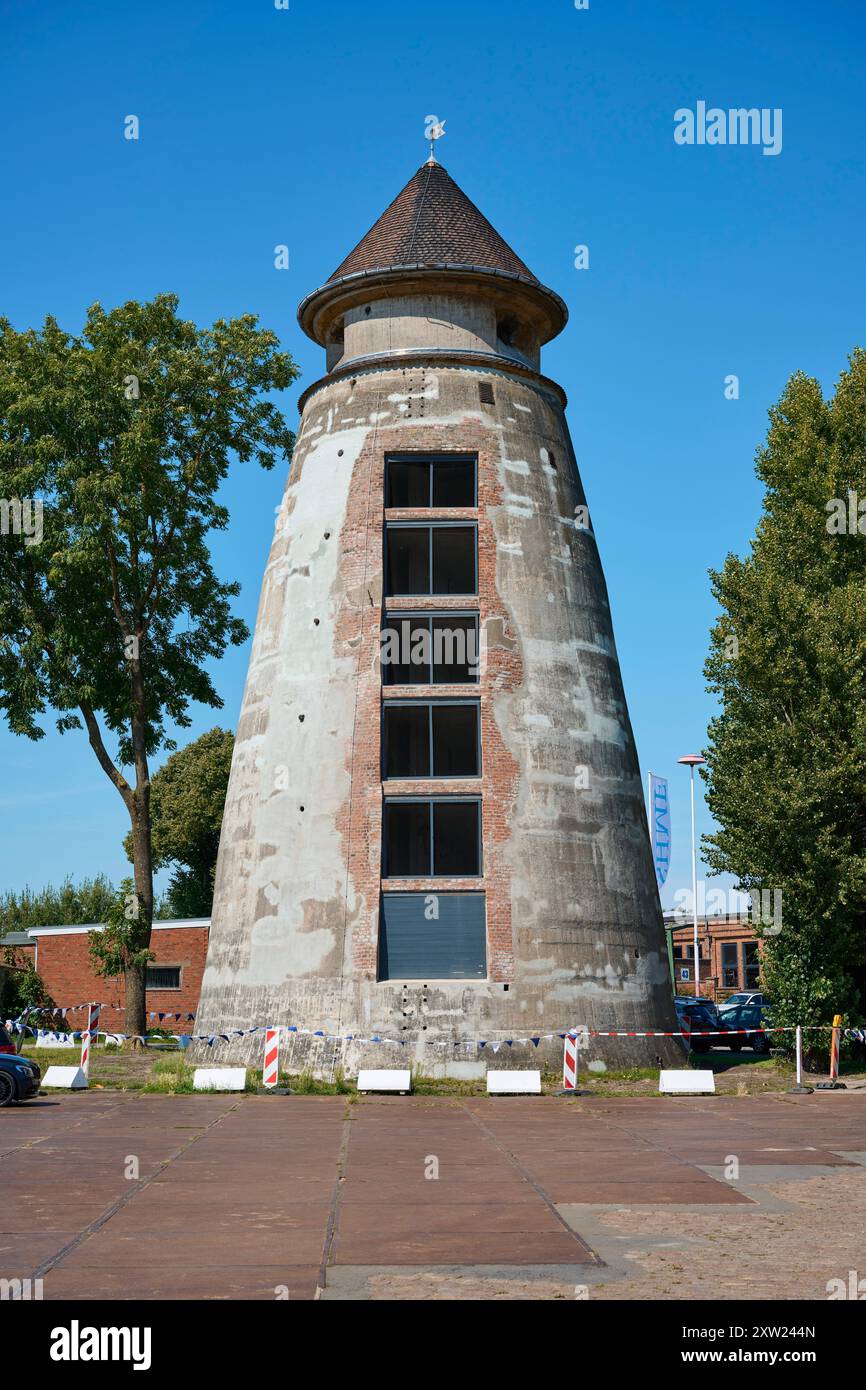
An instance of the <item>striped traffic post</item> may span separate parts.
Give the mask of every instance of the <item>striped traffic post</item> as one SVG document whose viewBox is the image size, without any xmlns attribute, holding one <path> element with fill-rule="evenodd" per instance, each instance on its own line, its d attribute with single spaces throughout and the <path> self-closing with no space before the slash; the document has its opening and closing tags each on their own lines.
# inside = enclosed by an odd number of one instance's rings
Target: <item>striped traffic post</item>
<svg viewBox="0 0 866 1390">
<path fill-rule="evenodd" d="M 279 1028 L 267 1028 L 265 1032 L 263 1078 L 263 1086 L 267 1088 L 275 1088 L 278 1084 L 279 1038 Z"/>
<path fill-rule="evenodd" d="M 94 1043 L 97 1036 L 98 1022 L 101 1009 L 100 1004 L 89 1004 L 88 1009 L 88 1029 L 82 1036 L 82 1047 L 80 1063 L 80 1069 L 89 1080 L 89 1072 L 91 1045 L 92 1039 Z"/>
<path fill-rule="evenodd" d="M 840 1047 L 842 1016 L 836 1013 L 833 1019 L 830 1046 L 829 1080 L 825 1082 L 818 1082 L 815 1089 L 820 1091 L 829 1090 L 846 1089 L 845 1084 L 839 1081 Z"/>
<path fill-rule="evenodd" d="M 588 1039 L 589 1031 L 585 1025 L 577 1025 L 562 1036 L 564 1040 L 563 1069 L 563 1088 L 554 1093 L 558 1096 L 578 1096 L 582 1093 L 578 1089 L 578 1072 L 579 1050 L 581 1034 Z"/>
<path fill-rule="evenodd" d="M 842 1020 L 841 1014 L 834 1015 L 831 1037 L 830 1060 L 830 1081 L 834 1083 L 838 1082 L 840 1055 L 840 1032 Z"/>
<path fill-rule="evenodd" d="M 567 1092 L 574 1092 L 577 1088 L 578 1064 L 578 1039 L 575 1033 L 567 1033 L 564 1042 L 563 1075 L 563 1089 Z"/>
</svg>

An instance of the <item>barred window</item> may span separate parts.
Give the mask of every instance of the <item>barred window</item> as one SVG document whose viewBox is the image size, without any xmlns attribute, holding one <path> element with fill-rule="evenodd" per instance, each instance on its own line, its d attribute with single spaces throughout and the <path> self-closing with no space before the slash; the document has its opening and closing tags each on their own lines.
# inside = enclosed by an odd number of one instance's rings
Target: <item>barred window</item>
<svg viewBox="0 0 866 1390">
<path fill-rule="evenodd" d="M 146 990 L 179 990 L 181 986 L 181 966 L 148 965 L 146 975 Z"/>
</svg>

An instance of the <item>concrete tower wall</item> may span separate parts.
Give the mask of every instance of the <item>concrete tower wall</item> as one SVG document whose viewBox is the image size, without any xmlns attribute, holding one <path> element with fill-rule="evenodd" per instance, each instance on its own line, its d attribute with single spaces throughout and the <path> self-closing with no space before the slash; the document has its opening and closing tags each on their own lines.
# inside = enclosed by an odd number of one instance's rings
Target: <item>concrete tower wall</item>
<svg viewBox="0 0 866 1390">
<path fill-rule="evenodd" d="M 424 348 L 439 351 L 471 351 L 498 354 L 538 370 L 540 353 L 536 330 L 531 323 L 523 322 L 516 316 L 513 302 L 504 290 L 472 294 L 463 287 L 458 294 L 452 286 L 451 291 L 417 293 L 363 300 L 349 307 L 340 319 L 341 336 L 339 349 L 329 352 L 328 371 L 373 356 L 393 356 L 403 351 Z M 503 343 L 500 332 L 505 324 L 513 331 L 514 341 L 509 344 Z"/>
<path fill-rule="evenodd" d="M 276 1021 L 347 1033 L 405 1035 L 405 1049 L 343 1045 L 336 1060 L 350 1071 L 362 1060 L 396 1064 L 408 1056 L 425 1070 L 466 1071 L 468 1054 L 429 1045 L 461 1038 L 549 1032 L 576 1024 L 629 1029 L 675 1026 L 636 755 L 620 680 L 604 579 L 593 534 L 578 523 L 585 500 L 557 388 L 507 371 L 416 363 L 325 380 L 309 394 L 266 573 L 226 808 L 199 1031 L 223 1031 Z M 485 643 L 481 676 L 483 879 L 384 883 L 384 890 L 484 890 L 487 904 L 487 981 L 377 981 L 383 795 L 429 793 L 430 782 L 382 783 L 380 634 L 383 606 L 383 474 L 387 454 L 414 451 L 478 453 L 479 606 Z M 334 1044 L 301 1039 L 288 1065 L 323 1067 L 335 1060 Z M 649 1055 L 644 1044 L 600 1039 L 592 1053 L 608 1065 Z M 388 599 L 388 610 L 467 609 L 466 599 Z M 448 783 L 451 793 L 476 793 L 478 782 Z M 228 1050 L 255 1057 L 259 1045 L 240 1041 Z M 436 696 L 467 695 L 466 686 L 435 687 Z M 494 404 L 481 404 L 480 383 L 493 387 Z M 541 1049 L 558 1066 L 559 1040 Z M 651 1056 L 671 1053 L 657 1041 Z"/>
<path fill-rule="evenodd" d="M 567 428 L 562 390 L 540 374 L 540 349 L 566 324 L 566 306 L 539 282 L 439 164 L 424 165 L 327 282 L 300 305 L 300 325 L 326 352 L 328 375 L 306 391 L 298 441 L 266 571 L 225 812 L 198 1031 L 217 1034 L 277 1023 L 336 1035 L 341 1041 L 294 1035 L 285 1064 L 290 1070 L 414 1063 L 428 1073 L 482 1071 L 487 1057 L 462 1041 L 553 1035 L 574 1026 L 641 1031 L 676 1027 L 637 760 L 617 662 L 605 583 Z M 482 643 L 477 684 L 460 683 L 460 670 L 383 669 L 382 627 L 399 633 L 405 613 L 477 616 Z M 395 492 L 432 505 L 391 510 L 386 477 L 391 456 L 461 456 L 477 465 L 477 492 Z M 596 1039 L 590 1053 L 598 1066 L 677 1057 L 680 1045 L 665 1039 Z M 235 1038 L 207 1054 L 255 1061 L 261 1038 Z M 386 595 L 388 528 L 394 528 L 395 586 L 432 592 L 432 597 Z M 461 776 L 397 776 L 430 765 L 438 718 L 440 771 Z M 563 1045 L 554 1035 L 531 1056 L 558 1068 Z M 383 706 L 399 756 L 383 771 Z M 474 581 L 468 524 L 477 529 L 477 592 L 455 592 Z M 428 554 L 452 555 L 432 574 L 420 526 L 432 523 Z M 525 1065 L 526 1051 L 504 1045 L 497 1062 Z M 475 760 L 467 701 L 477 712 L 481 766 Z M 373 1034 L 400 1040 L 386 1045 L 345 1040 Z M 435 495 L 461 498 L 461 507 L 433 507 Z M 390 860 L 383 860 L 383 831 L 391 824 Z M 480 814 L 480 863 L 472 826 Z M 437 878 L 398 877 L 424 869 Z"/>
</svg>

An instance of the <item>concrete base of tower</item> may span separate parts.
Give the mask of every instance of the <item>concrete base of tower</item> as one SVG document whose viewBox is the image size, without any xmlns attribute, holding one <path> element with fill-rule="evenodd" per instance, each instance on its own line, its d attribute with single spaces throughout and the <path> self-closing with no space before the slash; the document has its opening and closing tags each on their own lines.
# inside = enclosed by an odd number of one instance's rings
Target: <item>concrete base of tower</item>
<svg viewBox="0 0 866 1390">
<path fill-rule="evenodd" d="M 383 1043 L 365 1045 L 299 1038 L 281 1047 L 280 1070 L 291 1076 L 308 1075 L 318 1080 L 333 1080 L 336 1074 L 353 1081 L 361 1068 L 409 1068 L 416 1077 L 470 1081 L 484 1078 L 489 1068 L 504 1069 L 534 1068 L 557 1077 L 562 1074 L 563 1044 L 560 1039 L 528 1045 L 502 1042 L 495 1052 L 489 1041 L 484 1049 L 432 1044 L 414 1038 L 404 1045 Z M 634 1068 L 684 1067 L 688 1055 L 678 1038 L 651 1039 L 593 1039 L 590 1047 L 579 1054 L 579 1075 L 584 1078 Z M 213 1045 L 195 1044 L 191 1050 L 190 1062 L 197 1063 L 206 1059 L 213 1065 L 245 1065 L 252 1070 L 262 1070 L 263 1034 Z"/>
<path fill-rule="evenodd" d="M 416 1075 L 470 1079 L 484 1076 L 488 1068 L 534 1067 L 556 1075 L 562 1071 L 563 1033 L 568 1027 L 640 1033 L 664 1012 L 652 990 L 642 999 L 580 991 L 573 1002 L 550 1003 L 542 1018 L 538 995 L 521 997 L 519 987 L 511 986 L 509 995 L 487 982 L 455 982 L 410 986 L 387 982 L 355 982 L 342 996 L 338 981 L 319 980 L 295 991 L 292 1005 L 266 990 L 249 1000 L 242 1016 L 235 991 L 209 990 L 207 1012 L 197 1021 L 196 1032 L 216 1035 L 215 1044 L 194 1043 L 190 1057 L 261 1069 L 264 1032 L 247 1032 L 252 1024 L 298 1029 L 282 1034 L 280 1068 L 287 1073 L 331 1080 L 338 1071 L 351 1080 L 362 1067 L 410 1067 Z M 681 1066 L 687 1054 L 681 1039 L 673 1037 L 590 1036 L 580 1048 L 580 1068 L 596 1074 L 636 1067 Z"/>
</svg>

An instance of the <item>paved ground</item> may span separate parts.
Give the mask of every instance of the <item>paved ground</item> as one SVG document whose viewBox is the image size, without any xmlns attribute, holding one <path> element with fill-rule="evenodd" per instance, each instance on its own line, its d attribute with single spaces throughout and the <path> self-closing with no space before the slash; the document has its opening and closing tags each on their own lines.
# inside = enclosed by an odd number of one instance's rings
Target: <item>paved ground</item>
<svg viewBox="0 0 866 1390">
<path fill-rule="evenodd" d="M 119 1092 L 61 1096 L 0 1112 L 0 1278 L 42 1278 L 45 1299 L 158 1298 L 270 1299 L 563 1298 L 827 1297 L 827 1280 L 866 1273 L 866 1094 L 865 1090 L 812 1095 L 694 1099 L 406 1098 L 158 1096 Z"/>
</svg>

